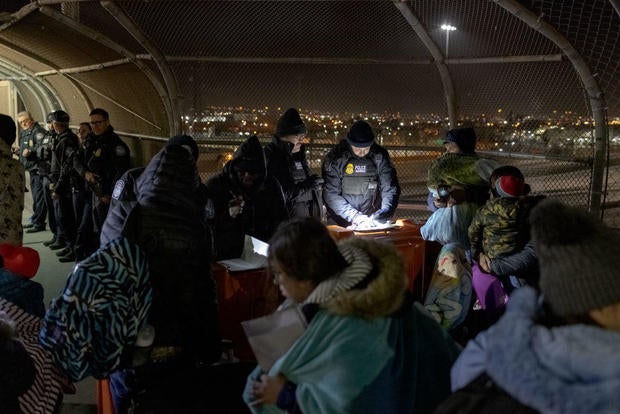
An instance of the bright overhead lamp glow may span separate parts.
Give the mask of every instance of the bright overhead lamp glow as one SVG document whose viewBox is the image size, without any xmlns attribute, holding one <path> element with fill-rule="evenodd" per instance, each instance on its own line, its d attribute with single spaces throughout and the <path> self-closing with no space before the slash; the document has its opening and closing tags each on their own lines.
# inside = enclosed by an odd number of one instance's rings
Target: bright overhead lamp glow
<svg viewBox="0 0 620 414">
<path fill-rule="evenodd" d="M 449 31 L 454 31 L 458 29 L 454 26 L 447 24 L 442 24 L 441 27 L 442 30 Z"/>
</svg>

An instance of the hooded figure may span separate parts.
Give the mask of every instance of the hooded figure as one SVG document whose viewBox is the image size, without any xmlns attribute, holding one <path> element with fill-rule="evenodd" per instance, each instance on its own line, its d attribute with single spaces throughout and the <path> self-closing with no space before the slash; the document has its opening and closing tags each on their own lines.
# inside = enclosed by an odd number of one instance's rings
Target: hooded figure
<svg viewBox="0 0 620 414">
<path fill-rule="evenodd" d="M 264 241 L 268 241 L 280 223 L 288 218 L 282 189 L 277 180 L 266 174 L 266 166 L 264 153 L 261 144 L 256 136 L 251 136 L 241 144 L 234 154 L 233 159 L 226 163 L 221 173 L 210 178 L 207 183 L 207 189 L 213 201 L 212 227 L 214 235 L 215 260 L 235 258 L 240 257 L 243 250 L 244 240 L 246 234 Z"/>
<path fill-rule="evenodd" d="M 267 144 L 264 150 L 267 163 L 268 174 L 276 178 L 282 187 L 286 200 L 286 207 L 291 217 L 303 217 L 312 216 L 320 219 L 322 213 L 322 186 L 323 180 L 317 175 L 312 173 L 308 165 L 305 146 L 303 143 L 307 129 L 296 109 L 290 107 L 278 121 L 276 132 L 271 143 Z"/>
<path fill-rule="evenodd" d="M 154 328 L 154 340 L 150 363 L 143 368 L 128 368 L 112 375 L 112 384 L 117 409 L 127 403 L 126 396 L 120 390 L 129 383 L 131 397 L 138 395 L 143 387 L 148 393 L 161 387 L 168 389 L 178 381 L 177 374 L 181 372 L 191 372 L 194 367 L 215 362 L 220 356 L 220 339 L 215 284 L 211 276 L 211 234 L 205 218 L 207 199 L 195 164 L 196 154 L 191 139 L 174 139 L 157 153 L 133 183 L 117 184 L 118 196 L 124 195 L 118 205 L 133 206 L 121 228 L 121 234 L 141 248 L 147 259 L 152 289 L 152 304 L 146 322 Z M 172 348 L 176 350 L 168 360 L 177 360 L 166 365 L 169 375 L 161 374 L 149 379 L 152 368 L 162 364 L 156 356 L 160 351 Z M 169 400 L 182 399 L 180 395 L 171 395 Z M 183 407 L 181 402 L 176 401 L 177 407 Z M 185 376 L 186 381 L 191 381 L 191 377 Z M 128 185 L 127 192 L 122 191 Z"/>
<path fill-rule="evenodd" d="M 469 248 L 468 228 L 475 214 L 478 207 L 483 205 L 488 198 L 489 180 L 492 171 L 499 166 L 495 161 L 481 158 L 475 153 L 476 137 L 473 128 L 460 128 L 448 131 L 444 143 L 446 152 L 431 163 L 428 173 L 427 185 L 429 190 L 428 207 L 434 212 L 421 229 L 421 234 L 425 240 L 437 241 L 444 245 L 448 243 L 459 243 L 465 249 Z"/>
</svg>

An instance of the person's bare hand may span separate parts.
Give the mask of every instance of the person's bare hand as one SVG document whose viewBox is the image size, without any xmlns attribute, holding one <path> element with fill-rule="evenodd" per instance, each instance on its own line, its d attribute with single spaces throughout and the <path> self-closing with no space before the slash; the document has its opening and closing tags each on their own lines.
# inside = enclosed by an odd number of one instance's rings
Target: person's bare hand
<svg viewBox="0 0 620 414">
<path fill-rule="evenodd" d="M 86 171 L 84 174 L 84 178 L 88 183 L 92 184 L 96 183 L 96 175 L 93 173 L 89 171 Z"/>
<path fill-rule="evenodd" d="M 286 383 L 286 377 L 280 374 L 276 376 L 261 375 L 260 380 L 254 382 L 252 392 L 255 399 L 250 405 L 277 404 L 278 395 Z"/>
<path fill-rule="evenodd" d="M 490 258 L 486 255 L 484 253 L 480 253 L 478 263 L 479 261 L 479 266 L 487 273 L 491 273 L 490 260 Z"/>
</svg>

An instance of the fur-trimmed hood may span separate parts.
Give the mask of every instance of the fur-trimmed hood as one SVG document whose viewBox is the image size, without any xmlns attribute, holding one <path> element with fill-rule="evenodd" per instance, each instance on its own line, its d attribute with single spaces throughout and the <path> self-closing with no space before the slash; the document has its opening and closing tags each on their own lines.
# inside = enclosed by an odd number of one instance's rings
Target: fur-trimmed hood
<svg viewBox="0 0 620 414">
<path fill-rule="evenodd" d="M 339 315 L 349 315 L 369 319 L 388 316 L 398 311 L 402 306 L 406 289 L 406 280 L 403 263 L 399 253 L 392 245 L 354 237 L 340 241 L 338 248 L 353 251 L 357 255 L 367 256 L 370 263 L 369 271 L 365 274 L 366 279 L 375 275 L 374 279 L 367 283 L 361 288 L 354 287 L 337 294 L 323 305 L 328 310 Z M 344 279 L 355 267 L 355 262 L 336 277 Z"/>
</svg>

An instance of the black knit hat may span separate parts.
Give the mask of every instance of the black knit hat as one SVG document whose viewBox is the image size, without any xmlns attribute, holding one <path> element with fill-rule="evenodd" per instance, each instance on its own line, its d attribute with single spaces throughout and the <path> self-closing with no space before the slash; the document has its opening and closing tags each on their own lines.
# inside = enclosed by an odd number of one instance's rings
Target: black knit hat
<svg viewBox="0 0 620 414">
<path fill-rule="evenodd" d="M 295 108 L 288 108 L 278 121 L 276 130 L 276 134 L 278 137 L 282 137 L 290 135 L 296 135 L 306 133 L 307 129 L 298 112 Z"/>
<path fill-rule="evenodd" d="M 556 200 L 548 199 L 540 202 L 533 210 L 530 217 L 532 236 L 540 265 L 540 287 L 546 301 L 550 306 L 553 313 L 560 317 L 583 315 L 590 311 L 620 302 L 620 234 L 607 227 L 584 211 L 574 207 L 567 206 Z"/>
<path fill-rule="evenodd" d="M 199 149 L 197 144 L 195 140 L 191 137 L 187 135 L 176 135 L 178 136 L 171 137 L 168 141 L 168 145 L 174 145 L 187 146 L 190 150 L 194 159 L 194 160 L 198 160 L 199 156 Z"/>
<path fill-rule="evenodd" d="M 474 153 L 477 138 L 474 129 L 468 127 L 466 128 L 459 128 L 448 131 L 444 140 L 444 144 L 448 142 L 453 142 L 457 144 L 459 148 L 462 153 Z"/>
<path fill-rule="evenodd" d="M 16 125 L 13 119 L 9 116 L 4 114 L 0 114 L 0 137 L 10 146 L 13 144 L 16 138 Z"/>
<path fill-rule="evenodd" d="M 57 110 L 52 113 L 52 120 L 56 122 L 63 123 L 69 123 L 70 119 L 69 114 L 62 110 Z"/>
<path fill-rule="evenodd" d="M 347 135 L 347 139 L 352 146 L 357 147 L 363 148 L 371 146 L 374 141 L 375 137 L 371 127 L 367 122 L 363 121 L 356 121 L 350 129 Z"/>
</svg>

